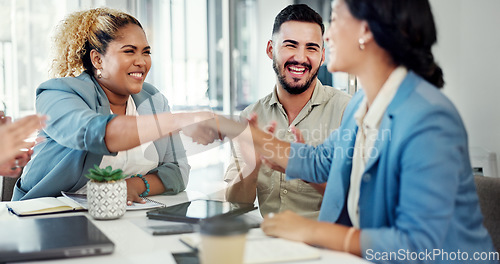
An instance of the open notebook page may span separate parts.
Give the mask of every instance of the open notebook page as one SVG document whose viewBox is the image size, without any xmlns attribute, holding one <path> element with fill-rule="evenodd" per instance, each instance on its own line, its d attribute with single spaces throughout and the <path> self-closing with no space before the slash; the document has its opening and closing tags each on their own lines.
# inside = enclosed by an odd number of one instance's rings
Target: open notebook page
<svg viewBox="0 0 500 264">
<path fill-rule="evenodd" d="M 306 244 L 298 242 L 277 238 L 274 238 L 264 235 L 260 229 L 252 229 L 250 233 L 247 236 L 247 240 L 245 246 L 245 251 L 244 264 L 250 264 L 287 262 L 297 261 L 319 259 L 321 256 L 320 250 Z M 180 240 L 192 248 L 198 249 L 201 241 L 201 237 L 199 233 L 195 233 L 191 234 L 181 235 Z"/>
</svg>

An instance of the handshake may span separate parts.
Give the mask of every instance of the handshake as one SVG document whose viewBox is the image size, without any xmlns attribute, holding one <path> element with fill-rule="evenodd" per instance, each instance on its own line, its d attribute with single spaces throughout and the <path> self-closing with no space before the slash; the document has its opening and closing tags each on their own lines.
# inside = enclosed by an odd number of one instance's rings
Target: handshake
<svg viewBox="0 0 500 264">
<path fill-rule="evenodd" d="M 193 142 L 204 145 L 207 145 L 217 140 L 223 141 L 226 137 L 232 140 L 236 138 L 246 141 L 251 141 L 250 126 L 255 126 L 257 129 L 256 123 L 251 123 L 244 119 L 238 120 L 234 120 L 209 112 L 199 112 L 195 113 L 186 113 L 187 120 L 187 125 L 181 129 L 184 135 L 192 138 Z"/>
<path fill-rule="evenodd" d="M 191 118 L 188 125 L 184 126 L 181 130 L 187 136 L 191 137 L 193 141 L 199 144 L 207 145 L 217 140 L 223 140 L 227 137 L 233 142 L 237 143 L 242 156 L 247 166 L 254 168 L 259 166 L 263 163 L 275 170 L 284 172 L 287 165 L 290 148 L 290 143 L 279 140 L 273 136 L 276 125 L 276 123 L 271 123 L 264 132 L 258 126 L 257 117 L 254 113 L 247 119 L 234 120 L 208 112 L 188 113 L 187 115 Z M 293 127 L 292 131 L 296 139 L 295 142 L 304 143 L 304 140 L 299 130 Z"/>
</svg>

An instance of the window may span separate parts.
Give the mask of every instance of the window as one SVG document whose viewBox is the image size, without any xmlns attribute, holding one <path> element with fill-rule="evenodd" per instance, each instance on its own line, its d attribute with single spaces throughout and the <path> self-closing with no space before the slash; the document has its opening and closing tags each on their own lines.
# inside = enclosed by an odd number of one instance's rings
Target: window
<svg viewBox="0 0 500 264">
<path fill-rule="evenodd" d="M 271 37 L 272 22 L 267 25 L 259 24 L 259 15 L 274 17 L 277 13 L 262 9 L 271 3 L 261 0 L 82 0 L 77 1 L 71 0 L 0 0 L 1 7 L 0 14 L 4 18 L 0 22 L 0 98 L 5 104 L 9 116 L 17 117 L 34 113 L 35 89 L 48 78 L 51 38 L 54 27 L 70 12 L 103 6 L 123 10 L 133 15 L 142 23 L 152 47 L 153 66 L 146 80 L 160 90 L 168 99 L 173 111 L 210 110 L 230 115 L 235 114 L 270 91 L 275 82 L 273 71 L 262 75 L 262 71 L 272 71 L 270 59 L 266 69 L 258 59 L 265 51 L 263 36 Z M 230 154 L 227 144 L 220 146 L 201 148 L 186 143 L 191 164 L 194 170 L 214 170 L 219 180 L 224 173 L 226 164 L 222 164 L 220 160 L 229 160 Z M 342 73 L 332 75 L 324 70 L 324 77 L 331 80 L 335 87 L 348 91 L 349 86 L 356 83 L 354 78 Z M 306 3 L 325 12 L 324 5 L 328 6 L 327 14 L 320 12 L 324 18 L 329 16 L 330 0 L 311 0 Z M 273 7 L 280 9 L 293 2 L 286 0 L 281 2 L 273 2 Z"/>
<path fill-rule="evenodd" d="M 31 0 L 0 0 L 2 8 L 0 14 L 5 18 L 0 23 L 0 99 L 4 102 L 9 116 L 18 117 L 34 113 L 35 89 L 48 78 L 51 39 L 53 28 L 70 12 L 103 6 L 122 10 L 135 16 L 142 23 L 152 47 L 153 66 L 146 80 L 155 85 L 168 99 L 173 111 L 198 110 L 212 110 L 231 115 L 235 109 L 240 110 L 257 99 L 254 87 L 257 85 L 252 73 L 255 68 L 256 38 L 256 0 L 237 0 L 233 1 L 211 0 L 122 0 L 49 0 L 45 1 Z M 214 169 L 219 181 L 226 166 L 220 162 L 230 155 L 225 145 L 205 148 L 186 145 L 187 150 L 191 152 L 189 158 L 193 169 Z"/>
</svg>

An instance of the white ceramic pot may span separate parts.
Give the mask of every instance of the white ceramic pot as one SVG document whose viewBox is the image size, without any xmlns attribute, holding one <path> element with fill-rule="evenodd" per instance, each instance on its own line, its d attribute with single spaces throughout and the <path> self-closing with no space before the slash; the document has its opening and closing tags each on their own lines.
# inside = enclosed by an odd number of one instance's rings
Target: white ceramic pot
<svg viewBox="0 0 500 264">
<path fill-rule="evenodd" d="M 106 220 L 107 219 L 117 219 L 125 214 L 127 203 L 127 186 L 125 180 L 118 180 L 120 181 L 108 182 L 97 182 L 89 181 L 87 187 L 88 209 L 89 213 L 93 218 Z"/>
</svg>

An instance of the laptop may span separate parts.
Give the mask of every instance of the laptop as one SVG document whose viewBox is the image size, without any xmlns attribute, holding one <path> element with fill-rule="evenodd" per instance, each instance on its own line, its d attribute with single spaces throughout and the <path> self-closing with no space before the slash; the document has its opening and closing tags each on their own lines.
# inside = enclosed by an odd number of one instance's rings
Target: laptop
<svg viewBox="0 0 500 264">
<path fill-rule="evenodd" d="M 69 217 L 45 218 L 17 219 L 0 220 L 0 263 L 9 262 L 63 258 L 78 257 L 96 255 L 111 254 L 114 250 L 114 244 L 110 239 L 89 220 L 84 216 L 67 216 Z"/>
<path fill-rule="evenodd" d="M 194 201 L 187 202 L 172 206 L 152 210 L 147 212 L 147 217 L 151 219 L 173 221 L 196 224 L 203 219 L 222 217 L 229 217 L 241 215 L 258 208 L 254 204 L 246 203 L 233 203 L 224 201 L 208 200 L 192 200 Z"/>
</svg>

